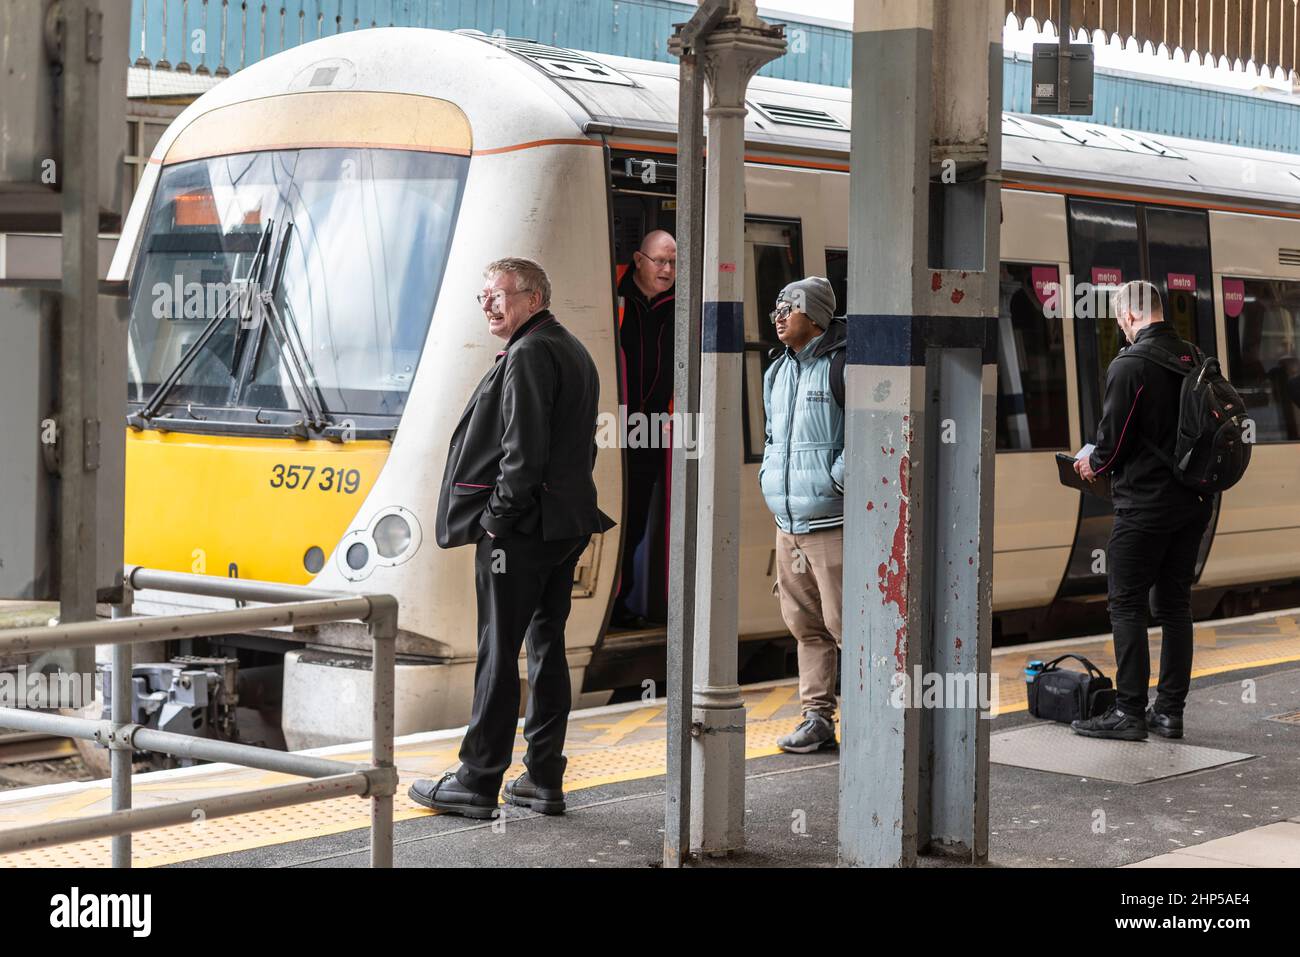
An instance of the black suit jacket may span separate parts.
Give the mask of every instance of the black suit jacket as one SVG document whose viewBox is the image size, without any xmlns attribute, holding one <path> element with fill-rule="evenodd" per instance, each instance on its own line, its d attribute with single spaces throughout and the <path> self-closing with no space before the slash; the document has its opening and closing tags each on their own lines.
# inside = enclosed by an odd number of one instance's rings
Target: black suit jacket
<svg viewBox="0 0 1300 957">
<path fill-rule="evenodd" d="M 597 493 L 593 477 L 599 386 L 598 371 L 586 348 L 545 309 L 529 319 L 515 333 L 471 397 L 452 436 L 440 496 L 436 527 L 437 544 L 445 549 L 479 541 L 487 530 L 499 538 L 538 531 L 547 541 L 603 532 L 615 524 L 597 508 Z"/>
</svg>

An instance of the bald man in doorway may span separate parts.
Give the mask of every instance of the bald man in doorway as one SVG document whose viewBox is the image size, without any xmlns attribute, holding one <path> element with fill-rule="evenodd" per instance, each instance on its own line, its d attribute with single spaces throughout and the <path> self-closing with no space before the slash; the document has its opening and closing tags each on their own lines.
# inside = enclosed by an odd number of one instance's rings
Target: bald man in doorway
<svg viewBox="0 0 1300 957">
<path fill-rule="evenodd" d="M 677 248 L 673 236 L 665 230 L 654 230 L 644 237 L 617 289 L 624 305 L 620 334 L 626 391 L 625 400 L 629 422 L 638 413 L 648 417 L 669 412 L 674 384 L 673 356 Z M 656 489 L 665 484 L 668 456 L 661 440 L 649 447 L 627 448 L 627 500 L 621 580 L 610 624 L 620 628 L 644 628 L 651 623 L 631 609 L 628 603 L 635 585 L 635 553 L 646 534 L 650 509 Z M 644 429 L 639 434 L 651 439 L 650 430 Z M 630 425 L 629 435 L 638 434 Z"/>
</svg>

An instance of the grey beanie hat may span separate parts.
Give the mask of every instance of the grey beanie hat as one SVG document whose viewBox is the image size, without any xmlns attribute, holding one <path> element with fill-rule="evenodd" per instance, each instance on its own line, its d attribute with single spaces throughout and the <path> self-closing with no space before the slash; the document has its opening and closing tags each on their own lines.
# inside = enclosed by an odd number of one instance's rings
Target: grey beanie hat
<svg viewBox="0 0 1300 957">
<path fill-rule="evenodd" d="M 811 321 L 823 330 L 827 328 L 834 315 L 837 303 L 833 288 L 826 278 L 813 276 L 789 284 L 782 289 L 777 298 L 778 302 L 787 302 L 792 306 L 793 310 L 807 315 Z"/>
</svg>

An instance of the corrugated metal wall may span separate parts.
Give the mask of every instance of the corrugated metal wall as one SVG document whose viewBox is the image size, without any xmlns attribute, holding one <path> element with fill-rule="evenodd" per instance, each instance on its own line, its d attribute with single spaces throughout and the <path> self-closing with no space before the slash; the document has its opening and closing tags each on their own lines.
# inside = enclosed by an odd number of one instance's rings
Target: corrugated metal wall
<svg viewBox="0 0 1300 957">
<path fill-rule="evenodd" d="M 1153 133 L 1280 151 L 1300 152 L 1300 106 L 1269 94 L 1225 91 L 1172 81 L 1162 81 L 1098 70 L 1094 85 L 1094 114 L 1086 119 L 1100 124 Z M 1031 64 L 1027 58 L 1007 58 L 1004 62 L 1004 105 L 1008 111 L 1027 113 L 1031 111 Z"/>
<path fill-rule="evenodd" d="M 133 0 L 132 60 L 164 61 L 173 69 L 183 62 L 215 72 L 223 61 L 230 71 L 319 36 L 378 26 L 411 26 L 444 29 L 473 29 L 535 39 L 558 46 L 661 61 L 670 59 L 666 46 L 674 24 L 689 19 L 695 6 L 670 0 Z M 764 69 L 764 74 L 804 81 L 848 85 L 851 39 L 849 32 L 812 24 L 789 22 L 790 54 Z"/>
<path fill-rule="evenodd" d="M 147 66 L 215 72 L 221 67 L 233 71 L 290 46 L 339 32 L 388 25 L 451 29 L 466 28 L 540 40 L 558 46 L 668 62 L 666 43 L 675 23 L 688 19 L 695 6 L 672 0 L 133 0 L 132 60 Z M 1151 132 L 1262 148 L 1300 152 L 1300 106 L 1266 95 L 1222 91 L 1098 71 L 1093 121 Z M 851 32 L 787 19 L 788 54 L 762 69 L 763 75 L 847 87 L 851 68 Z M 1030 63 L 1009 57 L 1004 68 L 1006 110 L 1029 113 Z"/>
</svg>

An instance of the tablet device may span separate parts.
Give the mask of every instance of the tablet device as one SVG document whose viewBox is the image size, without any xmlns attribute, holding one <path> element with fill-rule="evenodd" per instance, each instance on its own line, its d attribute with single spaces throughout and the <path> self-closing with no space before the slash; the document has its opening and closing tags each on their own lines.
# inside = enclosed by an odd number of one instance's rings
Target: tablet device
<svg viewBox="0 0 1300 957">
<path fill-rule="evenodd" d="M 1097 478 L 1094 482 L 1088 482 L 1078 475 L 1074 469 L 1076 457 L 1066 453 L 1057 453 L 1055 457 L 1058 468 L 1058 476 L 1062 485 L 1105 499 L 1111 499 L 1110 479 L 1108 475 Z"/>
</svg>

